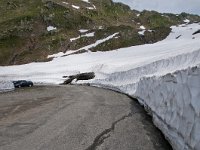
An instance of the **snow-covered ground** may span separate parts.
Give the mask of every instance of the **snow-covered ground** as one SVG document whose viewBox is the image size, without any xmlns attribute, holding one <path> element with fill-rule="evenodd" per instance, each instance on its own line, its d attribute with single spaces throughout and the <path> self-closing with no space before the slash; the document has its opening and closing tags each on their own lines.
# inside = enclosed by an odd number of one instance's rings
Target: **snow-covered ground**
<svg viewBox="0 0 200 150">
<path fill-rule="evenodd" d="M 63 82 L 62 76 L 74 74 L 81 72 L 95 71 L 96 75 L 95 79 L 88 82 L 94 85 L 99 85 L 117 89 L 123 92 L 137 97 L 143 105 L 150 110 L 153 116 L 155 124 L 159 127 L 170 141 L 173 147 L 178 150 L 191 149 L 200 149 L 200 136 L 199 132 L 200 124 L 200 90 L 199 86 L 200 84 L 200 34 L 191 35 L 196 31 L 200 29 L 200 24 L 196 23 L 194 24 L 188 24 L 177 26 L 173 26 L 171 34 L 164 40 L 156 43 L 130 47 L 108 52 L 91 52 L 63 57 L 62 53 L 57 54 L 55 58 L 50 62 L 38 63 L 32 63 L 24 65 L 14 66 L 0 67 L 0 80 L 9 80 L 26 79 L 41 83 L 53 83 L 57 84 Z M 115 37 L 119 33 L 116 33 L 93 44 L 89 45 L 82 49 L 88 49 L 88 47 L 95 47 L 97 45 Z"/>
</svg>

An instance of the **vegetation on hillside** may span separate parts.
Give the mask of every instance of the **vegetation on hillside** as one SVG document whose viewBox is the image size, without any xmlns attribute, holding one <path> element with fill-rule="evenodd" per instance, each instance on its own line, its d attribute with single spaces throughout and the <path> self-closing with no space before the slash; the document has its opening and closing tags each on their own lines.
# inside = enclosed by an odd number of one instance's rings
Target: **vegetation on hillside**
<svg viewBox="0 0 200 150">
<path fill-rule="evenodd" d="M 183 13 L 179 15 L 171 14 L 163 14 L 153 11 L 147 11 L 139 12 L 131 9 L 127 6 L 121 3 L 115 3 L 110 0 L 90 0 L 90 4 L 79 0 L 19 0 L 0 0 L 0 65 L 10 65 L 27 63 L 35 61 L 48 61 L 47 56 L 50 54 L 56 53 L 61 51 L 65 52 L 69 50 L 75 50 L 93 43 L 98 40 L 106 37 L 117 32 L 120 32 L 116 37 L 97 46 L 98 47 L 91 48 L 91 51 L 106 51 L 129 46 L 147 43 L 153 43 L 163 39 L 170 33 L 170 26 L 183 23 L 183 19 L 189 19 L 191 22 L 200 21 L 200 17 L 199 16 Z M 71 38 L 77 37 L 84 33 L 79 32 L 80 29 L 86 29 L 90 32 L 95 32 L 94 37 L 82 37 L 74 41 L 70 41 Z M 145 26 L 147 30 L 145 31 L 143 35 L 138 34 L 141 25 Z M 51 31 L 47 31 L 47 26 L 52 26 L 57 28 L 57 30 Z M 72 5 L 80 7 L 79 10 L 72 6 Z"/>
</svg>

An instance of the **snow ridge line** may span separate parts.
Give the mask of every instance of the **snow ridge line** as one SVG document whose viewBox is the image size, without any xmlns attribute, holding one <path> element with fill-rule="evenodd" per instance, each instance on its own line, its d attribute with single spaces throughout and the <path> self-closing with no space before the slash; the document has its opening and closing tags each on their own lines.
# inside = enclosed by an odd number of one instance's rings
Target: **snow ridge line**
<svg viewBox="0 0 200 150">
<path fill-rule="evenodd" d="M 178 70 L 186 69 L 186 68 L 195 66 L 196 65 L 200 63 L 200 48 L 199 50 L 188 53 L 186 53 L 165 59 L 156 61 L 141 67 L 134 68 L 127 71 L 117 72 L 113 73 L 109 75 L 104 79 L 97 79 L 91 82 L 97 84 L 101 84 L 105 86 L 114 87 L 120 89 L 120 90 L 133 95 L 137 86 L 137 81 L 138 83 L 141 77 L 155 76 L 153 75 L 160 76 L 165 75 L 165 74 L 174 72 L 179 68 Z M 134 90 L 133 86 L 135 86 Z M 131 92 L 130 90 L 129 88 L 131 88 Z"/>
</svg>

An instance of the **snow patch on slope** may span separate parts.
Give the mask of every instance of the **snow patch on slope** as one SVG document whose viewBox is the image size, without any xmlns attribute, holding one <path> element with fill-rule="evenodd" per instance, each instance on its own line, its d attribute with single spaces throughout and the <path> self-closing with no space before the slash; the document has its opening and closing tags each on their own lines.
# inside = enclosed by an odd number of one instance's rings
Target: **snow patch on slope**
<svg viewBox="0 0 200 150">
<path fill-rule="evenodd" d="M 48 26 L 47 29 L 47 31 L 50 31 L 57 30 L 57 28 L 52 26 Z"/>
<path fill-rule="evenodd" d="M 139 27 L 141 28 L 139 29 L 145 30 L 146 29 L 143 25 Z"/>
<path fill-rule="evenodd" d="M 191 21 L 187 19 L 186 19 L 182 21 L 186 22 L 184 23 L 189 23 Z"/>
<path fill-rule="evenodd" d="M 61 3 L 68 5 L 70 3 L 64 2 Z"/>
<path fill-rule="evenodd" d="M 90 3 L 89 0 L 82 0 L 83 2 Z"/>
<path fill-rule="evenodd" d="M 76 9 L 80 9 L 80 6 L 72 5 L 72 7 Z"/>
<path fill-rule="evenodd" d="M 70 40 L 71 42 L 81 38 L 82 37 L 93 37 L 95 33 L 93 31 L 92 33 L 88 33 L 84 35 L 81 35 L 75 38 L 71 38 Z M 82 31 L 84 30 L 80 30 Z M 85 32 L 81 32 L 83 33 Z M 86 30 L 86 32 L 87 32 L 87 31 Z"/>
<path fill-rule="evenodd" d="M 103 39 L 98 40 L 94 43 L 83 47 L 77 50 L 69 50 L 65 53 L 61 52 L 55 54 L 49 55 L 48 54 L 48 58 L 55 58 L 64 56 L 77 52 L 81 50 L 85 50 L 89 51 L 89 49 L 97 46 L 100 44 L 105 42 L 113 38 L 120 33 L 116 33 L 114 34 L 109 36 Z M 90 33 L 88 33 L 84 35 L 78 36 L 80 37 L 70 39 L 71 42 L 78 39 L 82 37 L 92 37 L 94 36 L 94 32 Z"/>
<path fill-rule="evenodd" d="M 88 32 L 88 30 L 86 29 L 80 29 L 79 32 L 82 33 Z"/>
<path fill-rule="evenodd" d="M 140 35 L 144 35 L 144 34 L 146 30 L 141 30 L 143 31 L 139 31 L 138 34 Z"/>
<path fill-rule="evenodd" d="M 114 34 L 109 36 L 103 39 L 99 40 L 98 40 L 93 44 L 86 46 L 78 50 L 84 50 L 82 49 L 89 50 L 91 48 L 95 47 L 100 44 L 105 42 L 113 38 L 120 33 L 116 33 Z"/>
</svg>

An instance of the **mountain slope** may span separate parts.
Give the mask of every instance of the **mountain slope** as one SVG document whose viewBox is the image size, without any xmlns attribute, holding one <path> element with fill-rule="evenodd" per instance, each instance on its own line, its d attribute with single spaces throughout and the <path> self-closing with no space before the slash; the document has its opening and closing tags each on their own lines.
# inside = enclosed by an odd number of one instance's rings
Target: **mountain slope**
<svg viewBox="0 0 200 150">
<path fill-rule="evenodd" d="M 7 65 L 22 64 L 31 62 L 46 61 L 50 60 L 46 56 L 59 52 L 66 52 L 70 50 L 76 50 L 91 44 L 100 39 L 105 38 L 117 32 L 120 33 L 116 37 L 102 43 L 97 46 L 90 49 L 92 51 L 106 51 L 124 47 L 149 43 L 153 43 L 164 39 L 170 32 L 170 26 L 183 23 L 185 19 L 189 19 L 191 23 L 196 21 L 200 21 L 200 17 L 198 16 L 186 14 L 177 15 L 169 14 L 160 14 L 156 12 L 151 12 L 147 11 L 139 12 L 131 9 L 126 5 L 119 3 L 114 3 L 110 0 L 91 0 L 87 1 L 77 0 L 33 0 L 35 1 L 27 0 L 1 0 L 0 5 L 0 65 Z M 94 33 L 94 36 L 82 36 L 86 33 L 81 33 L 79 29 L 87 29 L 87 33 Z M 78 39 L 72 41 L 71 39 L 80 36 Z M 52 28 L 51 31 L 47 31 L 48 27 Z"/>
<path fill-rule="evenodd" d="M 112 30 L 113 26 L 107 27 L 109 33 L 96 40 L 77 50 L 75 52 L 79 54 L 75 55 L 69 55 L 75 51 L 69 51 L 65 53 L 58 53 L 51 55 L 54 59 L 49 62 L 32 63 L 20 65 L 0 67 L 0 80 L 7 81 L 24 79 L 31 80 L 35 83 L 43 84 L 50 83 L 59 84 L 66 80 L 62 76 L 74 75 L 83 72 L 95 72 L 95 79 L 88 81 L 78 81 L 73 83 L 89 83 L 94 86 L 99 86 L 114 89 L 127 94 L 138 97 L 138 99 L 147 109 L 153 117 L 153 121 L 161 130 L 169 140 L 175 150 L 189 150 L 200 149 L 199 143 L 200 139 L 199 133 L 200 127 L 200 106 L 199 101 L 200 93 L 199 89 L 200 65 L 200 23 L 188 24 L 189 20 L 183 17 L 181 23 L 185 21 L 183 25 L 173 26 L 168 30 L 171 30 L 170 34 L 163 40 L 153 44 L 138 45 L 105 52 L 94 52 L 88 51 L 97 47 L 102 47 L 106 44 L 116 39 L 120 41 L 119 35 L 124 33 L 118 26 L 114 26 L 118 30 Z M 85 33 L 85 30 L 80 30 L 80 28 L 74 29 L 74 31 L 83 33 L 82 38 L 77 35 L 76 38 L 69 38 L 70 43 L 76 42 L 85 38 L 93 38 L 97 33 L 101 34 L 103 29 L 91 30 Z M 135 29 L 139 29 L 135 33 L 148 37 L 146 32 L 152 32 L 152 30 L 148 31 L 152 24 L 155 28 L 160 17 L 153 17 L 155 23 L 143 24 L 138 25 Z M 52 25 L 51 29 L 58 28 L 49 34 L 50 37 L 60 34 L 59 30 L 66 29 L 54 24 L 49 24 L 46 26 Z M 138 19 L 141 23 L 144 14 L 136 12 Z M 156 12 L 150 12 L 146 15 L 156 14 Z M 3 88 L 7 88 L 7 84 L 5 81 Z M 168 23 L 163 24 L 167 29 Z M 162 14 L 161 18 L 169 14 Z M 78 5 L 74 5 L 76 10 Z M 123 37 L 128 35 L 128 31 Z M 80 54 L 83 50 L 85 53 Z M 158 28 L 163 30 L 163 27 Z"/>
</svg>

